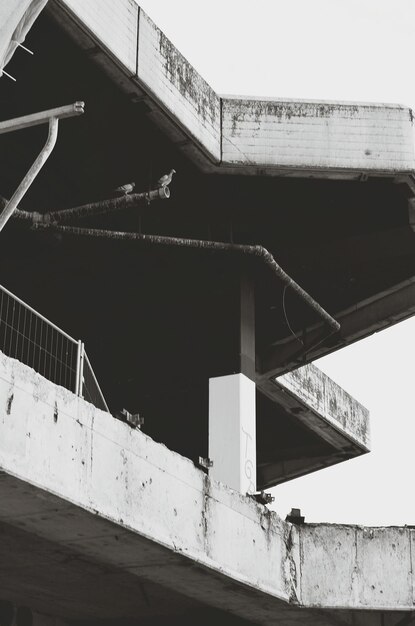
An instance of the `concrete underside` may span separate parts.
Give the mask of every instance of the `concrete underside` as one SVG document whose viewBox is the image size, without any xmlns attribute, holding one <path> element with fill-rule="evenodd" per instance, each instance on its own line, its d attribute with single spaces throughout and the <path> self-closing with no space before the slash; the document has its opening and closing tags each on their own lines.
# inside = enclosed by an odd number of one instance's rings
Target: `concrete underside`
<svg viewBox="0 0 415 626">
<path fill-rule="evenodd" d="M 278 407 L 278 412 L 287 422 L 292 419 L 316 437 L 305 446 L 299 431 L 291 439 L 291 448 L 287 443 L 284 449 L 278 447 L 279 438 L 267 422 L 267 429 L 258 429 L 264 436 L 259 438 L 259 447 L 268 450 L 269 458 L 268 462 L 259 460 L 258 467 L 261 487 L 270 487 L 313 471 L 347 460 L 368 452 L 370 444 L 369 427 L 369 411 L 313 364 L 308 364 L 274 380 L 263 380 L 259 387 L 260 391 Z"/>
<path fill-rule="evenodd" d="M 411 612 L 393 611 L 326 610 L 324 606 L 307 609 L 293 606 L 259 590 L 236 581 L 229 576 L 212 570 L 135 533 L 11 476 L 3 473 L 0 482 L 1 501 L 7 503 L 7 513 L 2 506 L 0 529 L 0 597 L 16 604 L 29 606 L 34 612 L 73 622 L 97 623 L 103 621 L 129 624 L 200 623 L 211 624 L 221 618 L 226 624 L 245 623 L 326 626 L 333 624 L 395 626 L 404 618 L 409 620 Z"/>
<path fill-rule="evenodd" d="M 396 624 L 403 618 L 410 618 L 414 602 L 410 529 L 372 529 L 343 526 L 292 526 L 264 507 L 211 480 L 192 463 L 43 378 L 16 361 L 1 355 L 0 390 L 0 522 L 0 598 L 27 605 L 37 612 L 75 621 L 123 620 L 138 623 L 163 623 L 176 618 L 182 623 L 212 623 L 224 611 L 236 618 L 259 624 Z"/>
</svg>

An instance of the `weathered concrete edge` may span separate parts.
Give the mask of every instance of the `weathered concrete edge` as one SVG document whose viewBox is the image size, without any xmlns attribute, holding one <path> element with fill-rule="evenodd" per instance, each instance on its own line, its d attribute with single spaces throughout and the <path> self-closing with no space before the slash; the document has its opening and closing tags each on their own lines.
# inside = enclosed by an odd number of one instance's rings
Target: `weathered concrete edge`
<svg viewBox="0 0 415 626">
<path fill-rule="evenodd" d="M 206 153 L 217 164 L 221 159 L 221 99 L 212 88 L 178 50 L 173 44 L 144 11 L 140 8 L 140 15 L 139 22 L 136 78 L 139 84 L 146 90 L 173 121 L 179 124 Z"/>
<path fill-rule="evenodd" d="M 136 46 L 134 52 L 136 59 L 136 65 L 135 70 L 127 66 L 99 36 L 90 25 L 86 24 L 67 0 L 54 0 L 48 4 L 46 9 L 76 42 L 87 51 L 95 46 L 93 57 L 95 62 L 100 65 L 111 78 L 137 105 L 146 106 L 146 114 L 170 136 L 174 143 L 178 143 L 181 149 L 197 162 L 200 167 L 204 167 L 209 170 L 220 162 L 221 158 L 220 119 L 221 100 L 210 86 L 196 71 L 191 64 L 187 61 L 158 27 L 154 25 L 162 36 L 164 41 L 182 57 L 192 72 L 211 92 L 217 100 L 218 116 L 216 131 L 218 135 L 217 145 L 214 149 L 205 142 L 187 125 L 175 115 L 171 105 L 163 100 L 154 90 L 141 75 L 139 67 L 140 55 L 140 46 L 139 37 L 140 21 L 152 22 L 142 8 L 138 6 L 139 15 Z"/>
<path fill-rule="evenodd" d="M 370 413 L 366 408 L 323 372 L 313 364 L 309 364 L 295 369 L 275 379 L 274 383 L 293 396 L 308 409 L 319 415 L 321 419 L 356 443 L 363 452 L 370 452 Z"/>
<path fill-rule="evenodd" d="M 219 135 L 219 154 L 206 144 L 201 137 L 197 137 L 183 121 L 174 116 L 172 106 L 168 106 L 142 81 L 137 73 L 133 74 L 98 37 L 91 28 L 80 22 L 80 18 L 66 5 L 66 0 L 54 0 L 57 6 L 63 7 L 89 36 L 99 44 L 111 61 L 124 71 L 127 78 L 127 84 L 122 80 L 124 89 L 129 85 L 131 91 L 134 82 L 140 86 L 170 120 L 170 122 L 165 121 L 154 111 L 154 115 L 169 132 L 177 133 L 168 125 L 171 123 L 182 131 L 195 144 L 196 152 L 190 149 L 201 167 L 213 172 L 249 174 L 263 174 L 286 176 L 292 175 L 301 177 L 320 176 L 332 178 L 356 178 L 361 172 L 376 176 L 383 175 L 394 177 L 404 173 L 410 174 L 415 171 L 415 135 L 412 110 L 401 105 L 342 102 L 310 100 L 298 101 L 287 99 L 282 100 L 263 98 L 219 97 L 188 62 L 188 65 L 219 101 L 219 118 L 215 132 Z M 297 164 L 292 159 L 270 162 L 268 149 L 268 160 L 246 157 L 245 150 L 235 145 L 239 158 L 228 161 L 224 158 L 224 141 L 234 145 L 224 128 L 223 109 L 227 107 L 234 107 L 238 101 L 248 107 L 273 104 L 277 107 L 283 106 L 288 109 L 299 106 L 311 109 L 317 105 L 341 107 L 346 110 L 356 114 L 356 109 L 393 111 L 405 114 L 408 121 L 404 143 L 410 147 L 411 156 L 401 159 L 402 165 L 396 160 L 388 164 L 384 162 L 380 165 L 376 159 L 364 159 L 349 166 L 338 162 L 327 155 L 316 164 L 315 155 L 310 160 L 302 158 Z M 163 38 L 169 42 L 170 47 L 180 54 L 163 33 Z M 204 162 L 198 151 L 200 149 L 209 162 Z M 135 53 L 138 59 L 139 51 L 139 41 L 137 37 L 137 49 Z M 324 123 L 322 129 L 325 133 L 327 129 Z M 189 147 L 184 147 L 185 152 L 189 151 Z M 116 73 L 112 72 L 113 78 L 116 78 Z M 278 156 L 278 151 L 274 151 L 274 155 Z M 140 12 L 144 13 L 140 7 Z"/>
<path fill-rule="evenodd" d="M 415 606 L 413 559 L 415 532 L 411 527 L 370 527 L 333 524 L 307 524 L 300 527 L 301 574 L 302 580 L 303 603 L 309 607 L 322 607 L 334 609 L 350 608 L 351 605 L 368 610 L 374 609 L 389 611 L 408 610 L 413 611 Z"/>
<path fill-rule="evenodd" d="M 413 533 L 405 529 L 362 529 L 354 545 L 353 540 L 359 527 L 318 525 L 293 526 L 250 499 L 212 481 L 189 461 L 75 396 L 70 392 L 44 379 L 30 368 L 0 353 L 0 466 L 3 471 L 75 505 L 169 550 L 229 579 L 288 604 L 306 607 L 362 608 L 408 610 L 413 608 L 412 556 L 407 539 L 413 540 Z M 353 584 L 353 595 L 342 584 L 336 553 L 359 581 Z M 400 589 L 390 588 L 387 602 L 380 592 L 395 577 Z M 373 568 L 374 559 L 383 566 Z"/>
<path fill-rule="evenodd" d="M 299 547 L 293 536 L 295 529 L 264 507 L 220 484 L 212 481 L 189 460 L 167 449 L 138 430 L 134 430 L 66 390 L 48 381 L 28 367 L 0 353 L 0 468 L 9 474 L 74 504 L 234 580 L 286 602 L 300 594 L 291 577 L 286 578 L 287 563 L 299 561 Z M 252 572 L 252 564 L 258 561 L 263 564 L 256 572 Z"/>
<path fill-rule="evenodd" d="M 401 103 L 383 102 L 357 101 L 351 101 L 345 100 L 309 98 L 302 100 L 295 98 L 272 96 L 255 96 L 248 94 L 227 94 L 221 93 L 221 98 L 225 101 L 241 101 L 277 104 L 297 104 L 303 102 L 314 105 L 321 105 L 350 106 L 368 108 L 393 109 L 405 111 L 412 110 L 406 105 Z"/>
<path fill-rule="evenodd" d="M 222 113 L 223 165 L 227 167 L 230 163 L 242 168 L 248 163 L 269 168 L 286 167 L 333 171 L 359 170 L 370 173 L 410 170 L 414 168 L 414 128 L 412 111 L 401 106 L 360 105 L 352 103 L 269 100 L 256 99 L 244 100 L 223 100 Z"/>
</svg>

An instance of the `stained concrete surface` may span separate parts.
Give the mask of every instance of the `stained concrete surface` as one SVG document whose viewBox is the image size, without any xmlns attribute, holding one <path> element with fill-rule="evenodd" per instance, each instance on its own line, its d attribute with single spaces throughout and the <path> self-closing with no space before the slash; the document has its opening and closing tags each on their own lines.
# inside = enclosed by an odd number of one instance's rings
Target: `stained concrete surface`
<svg viewBox="0 0 415 626">
<path fill-rule="evenodd" d="M 177 607 L 178 614 L 206 606 L 258 624 L 309 624 L 321 626 L 333 623 L 332 612 L 345 623 L 359 623 L 362 615 L 387 615 L 390 624 L 413 611 L 413 579 L 410 529 L 374 529 L 318 525 L 292 526 L 254 501 L 212 481 L 191 462 L 45 379 L 17 361 L 0 355 L 0 478 L 2 555 L 0 585 L 8 599 L 24 598 L 37 609 L 73 619 L 112 619 L 139 613 L 161 619 L 166 606 Z M 153 599 L 151 611 L 146 602 L 142 584 Z"/>
</svg>

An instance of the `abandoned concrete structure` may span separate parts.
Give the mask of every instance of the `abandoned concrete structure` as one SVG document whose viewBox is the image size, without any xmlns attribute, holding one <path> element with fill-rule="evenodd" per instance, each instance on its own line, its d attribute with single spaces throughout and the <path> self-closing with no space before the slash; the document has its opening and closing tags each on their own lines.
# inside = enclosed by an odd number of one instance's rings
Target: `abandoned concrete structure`
<svg viewBox="0 0 415 626">
<path fill-rule="evenodd" d="M 218 96 L 133 0 L 49 0 L 27 35 L 24 45 L 36 55 L 15 52 L 6 69 L 18 82 L 2 80 L 1 134 L 3 161 L 0 175 L 1 215 L 12 205 L 16 192 L 42 143 L 48 121 L 50 138 L 56 119 L 76 115 L 61 122 L 55 148 L 1 230 L 0 365 L 0 625 L 4 626 L 67 622 L 85 625 L 226 623 L 396 626 L 413 623 L 415 601 L 411 529 L 299 524 L 283 521 L 265 506 L 263 489 L 370 451 L 368 411 L 312 364 L 313 360 L 415 313 L 414 146 L 412 111 L 404 106 L 228 98 Z"/>
</svg>

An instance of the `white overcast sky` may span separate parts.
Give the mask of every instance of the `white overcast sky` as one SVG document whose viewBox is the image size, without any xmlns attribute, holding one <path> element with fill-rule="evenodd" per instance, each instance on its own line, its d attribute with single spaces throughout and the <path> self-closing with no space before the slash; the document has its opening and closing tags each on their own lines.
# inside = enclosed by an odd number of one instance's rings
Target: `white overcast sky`
<svg viewBox="0 0 415 626">
<path fill-rule="evenodd" d="M 224 94 L 401 103 L 415 108 L 415 63 L 414 44 L 415 0 L 208 0 L 139 0 L 141 6 L 218 93 Z M 283 516 L 293 507 L 301 508 L 308 521 L 322 521 L 378 525 L 415 524 L 415 499 L 413 495 L 415 428 L 415 320 L 409 320 L 315 363 L 371 410 L 372 452 L 365 456 L 290 482 L 273 490 L 276 510 Z"/>
</svg>

